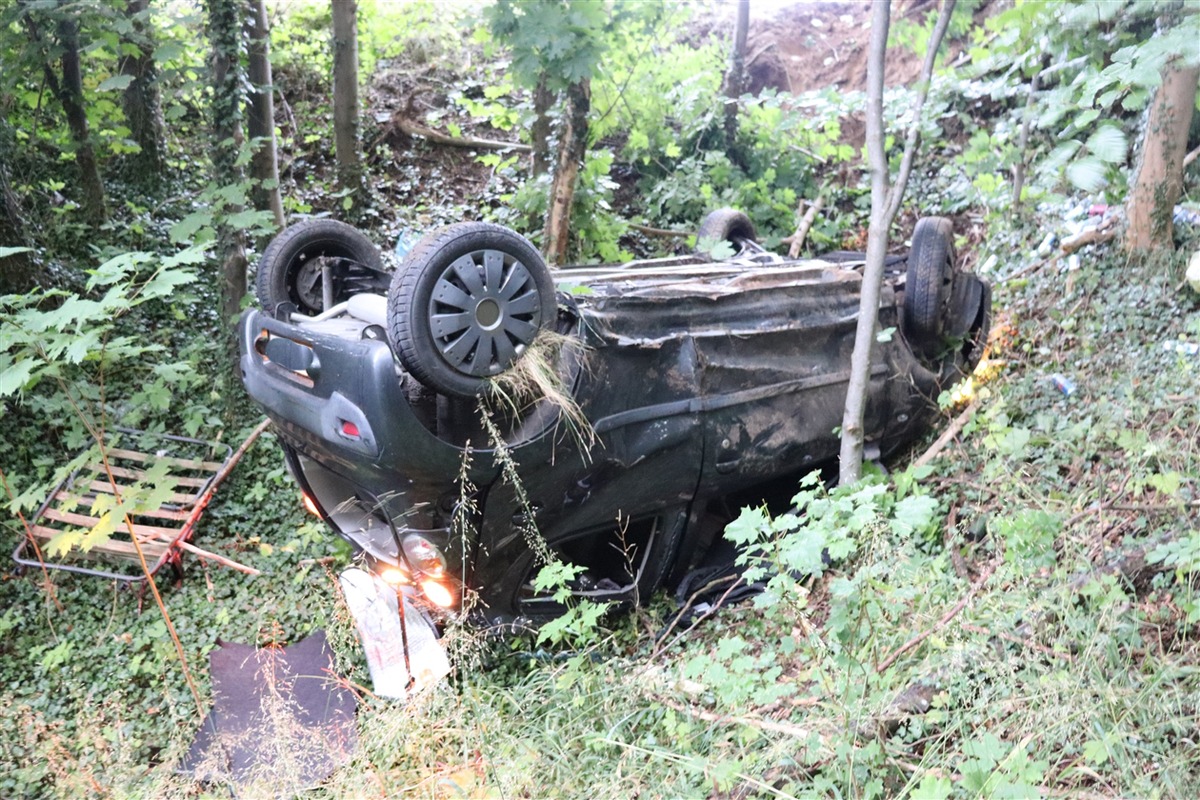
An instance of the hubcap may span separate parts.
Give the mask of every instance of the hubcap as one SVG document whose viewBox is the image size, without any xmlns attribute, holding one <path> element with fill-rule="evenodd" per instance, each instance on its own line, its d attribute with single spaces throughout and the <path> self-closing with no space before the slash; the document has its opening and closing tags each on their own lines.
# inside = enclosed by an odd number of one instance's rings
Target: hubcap
<svg viewBox="0 0 1200 800">
<path fill-rule="evenodd" d="M 541 323 L 541 303 L 535 282 L 528 268 L 513 256 L 496 250 L 480 250 L 461 256 L 444 269 L 437 279 L 429 303 L 430 329 L 438 351 L 450 366 L 463 374 L 482 378 L 499 374 L 521 355 L 537 334 Z"/>
</svg>

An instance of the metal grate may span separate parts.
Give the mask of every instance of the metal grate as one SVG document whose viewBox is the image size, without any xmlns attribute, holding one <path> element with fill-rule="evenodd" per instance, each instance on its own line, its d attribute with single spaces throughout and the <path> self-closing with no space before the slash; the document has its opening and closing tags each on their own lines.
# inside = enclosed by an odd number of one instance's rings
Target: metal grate
<svg viewBox="0 0 1200 800">
<path fill-rule="evenodd" d="M 217 484 L 232 465 L 233 450 L 227 445 L 170 435 L 118 429 L 107 439 L 103 457 L 94 446 L 75 460 L 83 463 L 56 487 L 29 522 L 25 537 L 12 555 L 19 564 L 63 570 L 129 582 L 144 581 L 169 562 L 178 560 L 179 545 L 189 538 Z M 157 507 L 120 502 L 140 487 L 156 486 Z M 70 550 L 52 560 L 48 555 L 51 543 L 62 545 L 65 538 L 72 542 Z M 101 523 L 112 530 L 107 537 L 93 533 Z M 90 535 L 98 540 L 93 545 L 88 542 Z"/>
</svg>

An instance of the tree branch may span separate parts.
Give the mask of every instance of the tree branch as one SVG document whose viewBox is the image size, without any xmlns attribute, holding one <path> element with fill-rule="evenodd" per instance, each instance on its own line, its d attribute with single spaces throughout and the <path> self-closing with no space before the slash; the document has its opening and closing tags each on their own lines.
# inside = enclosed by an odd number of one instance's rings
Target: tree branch
<svg viewBox="0 0 1200 800">
<path fill-rule="evenodd" d="M 876 673 L 882 673 L 888 668 L 902 655 L 915 647 L 935 632 L 943 627 L 960 612 L 992 575 L 995 570 L 995 564 L 991 564 L 984 571 L 961 599 L 932 626 L 908 641 L 891 654 L 876 668 Z"/>
<path fill-rule="evenodd" d="M 919 132 L 922 113 L 927 97 L 932 77 L 933 68 L 957 0 L 945 0 L 939 13 L 938 19 L 930 39 L 918 82 L 918 97 L 913 112 L 913 120 L 907 136 L 899 174 L 889 196 L 887 219 L 889 223 L 898 211 L 912 166 L 919 138 Z"/>
<path fill-rule="evenodd" d="M 792 237 L 790 237 L 788 257 L 793 259 L 798 258 L 801 249 L 819 211 L 823 208 L 824 202 L 823 195 L 819 197 L 810 205 Z"/>
</svg>

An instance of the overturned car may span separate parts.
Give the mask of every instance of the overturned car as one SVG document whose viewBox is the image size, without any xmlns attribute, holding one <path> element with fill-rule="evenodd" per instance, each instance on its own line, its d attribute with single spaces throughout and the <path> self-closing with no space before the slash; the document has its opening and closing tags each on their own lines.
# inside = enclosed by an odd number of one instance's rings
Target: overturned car
<svg viewBox="0 0 1200 800">
<path fill-rule="evenodd" d="M 375 570 L 444 609 L 469 605 L 490 624 L 543 619 L 561 612 L 559 602 L 535 585 L 542 541 L 565 561 L 585 568 L 572 585 L 575 594 L 601 601 L 634 602 L 695 566 L 741 503 L 765 485 L 809 472 L 836 459 L 862 280 L 862 255 L 842 252 L 816 259 L 790 260 L 762 250 L 745 215 L 726 209 L 711 213 L 699 230 L 699 241 L 725 257 L 700 254 L 610 265 L 548 269 L 530 242 L 509 229 L 486 223 L 457 223 L 425 235 L 391 276 L 382 270 L 379 252 L 361 232 L 331 220 L 308 220 L 281 233 L 263 253 L 255 285 L 261 306 L 240 318 L 241 371 L 246 389 L 275 422 L 287 461 L 311 509 L 361 551 Z M 877 327 L 896 331 L 874 349 L 864 430 L 868 446 L 884 457 L 923 434 L 936 414 L 935 397 L 979 360 L 989 326 L 990 288 L 978 277 L 958 269 L 949 220 L 928 217 L 917 222 L 907 256 L 889 256 Z"/>
</svg>

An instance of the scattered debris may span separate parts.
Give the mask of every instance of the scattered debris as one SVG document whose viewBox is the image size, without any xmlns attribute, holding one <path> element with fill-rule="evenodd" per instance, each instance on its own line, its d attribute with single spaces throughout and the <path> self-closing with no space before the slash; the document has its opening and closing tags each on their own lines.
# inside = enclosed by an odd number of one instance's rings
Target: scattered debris
<svg viewBox="0 0 1200 800">
<path fill-rule="evenodd" d="M 353 567 L 343 571 L 339 577 L 346 603 L 355 621 L 366 655 L 375 693 L 383 697 L 403 699 L 437 683 L 450 672 L 450 665 L 445 651 L 437 639 L 436 628 L 425 614 L 377 575 Z"/>
</svg>

